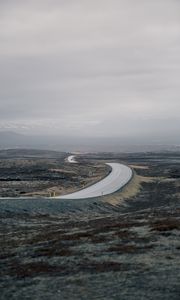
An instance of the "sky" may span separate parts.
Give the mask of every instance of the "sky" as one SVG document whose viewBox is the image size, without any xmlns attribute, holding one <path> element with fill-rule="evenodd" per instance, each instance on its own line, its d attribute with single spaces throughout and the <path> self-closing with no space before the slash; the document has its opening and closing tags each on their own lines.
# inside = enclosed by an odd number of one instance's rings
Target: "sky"
<svg viewBox="0 0 180 300">
<path fill-rule="evenodd" d="M 0 130 L 7 130 L 31 134 L 49 134 L 69 136 L 136 138 L 148 138 L 157 142 L 174 138 L 175 143 L 179 141 L 180 120 L 179 116 L 180 108 L 180 0 L 28 0 L 0 0 Z"/>
</svg>

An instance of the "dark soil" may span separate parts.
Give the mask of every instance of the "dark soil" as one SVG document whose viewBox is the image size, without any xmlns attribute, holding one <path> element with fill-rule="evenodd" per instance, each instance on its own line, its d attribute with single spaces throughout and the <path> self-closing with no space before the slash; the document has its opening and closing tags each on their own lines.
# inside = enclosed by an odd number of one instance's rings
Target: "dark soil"
<svg viewBox="0 0 180 300">
<path fill-rule="evenodd" d="M 99 199 L 70 201 L 56 201 L 41 199 L 34 200 L 29 203 L 27 200 L 0 200 L 1 225 L 0 230 L 0 268 L 1 299 L 5 300 L 14 299 L 79 299 L 113 299 L 130 300 L 139 299 L 178 300 L 180 293 L 180 197 L 180 185 L 179 178 L 174 176 L 174 169 L 178 175 L 180 164 L 174 165 L 174 158 L 165 154 L 159 155 L 152 154 L 144 155 L 130 154 L 129 163 L 147 165 L 149 169 L 136 169 L 137 174 L 144 176 L 163 176 L 152 182 L 142 183 L 140 191 L 136 196 L 115 207 L 103 202 Z M 112 159 L 128 161 L 128 157 L 119 155 Z"/>
</svg>

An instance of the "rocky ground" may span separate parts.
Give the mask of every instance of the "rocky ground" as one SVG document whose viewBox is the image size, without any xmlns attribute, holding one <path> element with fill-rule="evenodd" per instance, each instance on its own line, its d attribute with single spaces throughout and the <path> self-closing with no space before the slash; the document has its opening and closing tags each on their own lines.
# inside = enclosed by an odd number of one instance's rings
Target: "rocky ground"
<svg viewBox="0 0 180 300">
<path fill-rule="evenodd" d="M 113 299 L 122 300 L 147 299 L 178 300 L 180 293 L 180 167 L 180 155 L 168 153 L 158 154 L 150 153 L 125 155 L 113 154 L 91 156 L 94 162 L 102 157 L 105 161 L 110 159 L 131 164 L 134 169 L 134 181 L 121 192 L 111 196 L 117 198 L 115 203 L 108 198 L 71 201 L 43 199 L 25 200 L 0 200 L 1 225 L 0 240 L 1 247 L 0 258 L 1 280 L 1 299 Z"/>
<path fill-rule="evenodd" d="M 107 175 L 110 171 L 108 167 L 101 163 L 92 164 L 88 163 L 85 165 L 81 163 L 77 164 L 71 164 L 64 162 L 68 154 L 51 151 L 23 150 L 5 150 L 0 152 L 0 197 L 39 196 L 45 197 L 63 195 L 89 185 L 98 181 Z"/>
</svg>

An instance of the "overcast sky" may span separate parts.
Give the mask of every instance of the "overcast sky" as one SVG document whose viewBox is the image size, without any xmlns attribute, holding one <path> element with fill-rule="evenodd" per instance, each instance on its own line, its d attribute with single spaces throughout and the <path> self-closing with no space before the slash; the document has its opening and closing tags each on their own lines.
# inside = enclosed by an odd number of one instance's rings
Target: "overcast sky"
<svg viewBox="0 0 180 300">
<path fill-rule="evenodd" d="M 180 111 L 180 0 L 27 0 L 0 0 L 0 130 L 5 129 L 29 133 L 50 133 L 62 135 L 99 136 L 139 137 L 149 136 L 153 139 L 166 138 L 179 135 L 180 121 L 179 115 Z"/>
</svg>

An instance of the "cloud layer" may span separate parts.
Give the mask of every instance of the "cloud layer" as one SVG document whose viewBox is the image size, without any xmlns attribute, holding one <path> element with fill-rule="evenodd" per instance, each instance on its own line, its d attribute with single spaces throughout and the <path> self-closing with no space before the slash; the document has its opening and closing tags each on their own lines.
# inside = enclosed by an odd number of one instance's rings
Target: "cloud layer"
<svg viewBox="0 0 180 300">
<path fill-rule="evenodd" d="M 162 136 L 167 138 L 173 134 L 178 139 L 180 100 L 180 2 L 176 0 L 78 0 L 74 1 L 54 0 L 33 0 L 29 1 L 17 0 L 2 0 L 0 6 L 0 128 L 33 133 L 49 133 L 65 135 L 92 136 L 149 136 L 158 140 Z"/>
</svg>

